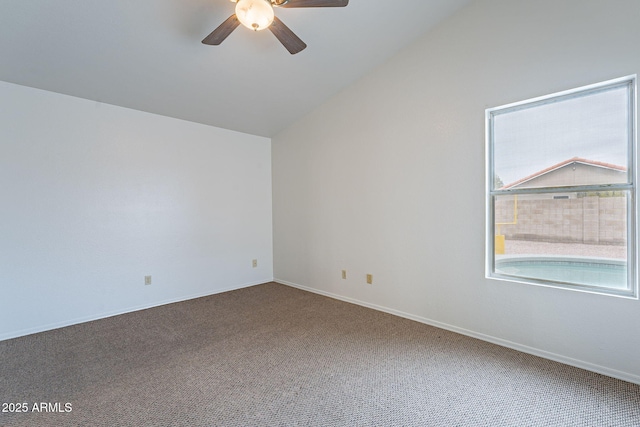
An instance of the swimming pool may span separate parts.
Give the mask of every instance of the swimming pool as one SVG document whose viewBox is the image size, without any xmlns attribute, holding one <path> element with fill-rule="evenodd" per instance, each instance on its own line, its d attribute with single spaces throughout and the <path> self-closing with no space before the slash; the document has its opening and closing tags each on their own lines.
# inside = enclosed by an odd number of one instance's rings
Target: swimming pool
<svg viewBox="0 0 640 427">
<path fill-rule="evenodd" d="M 606 287 L 617 289 L 625 289 L 627 285 L 627 268 L 626 261 L 609 259 L 586 258 L 547 257 L 541 256 L 520 256 L 516 257 L 505 257 L 495 260 L 495 273 L 529 279 L 557 282 L 567 284 Z"/>
</svg>

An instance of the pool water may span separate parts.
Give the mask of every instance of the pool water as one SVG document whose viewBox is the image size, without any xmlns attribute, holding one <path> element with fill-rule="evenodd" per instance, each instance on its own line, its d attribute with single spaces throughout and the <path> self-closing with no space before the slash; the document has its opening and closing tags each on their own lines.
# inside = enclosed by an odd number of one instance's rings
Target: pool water
<svg viewBox="0 0 640 427">
<path fill-rule="evenodd" d="M 525 278 L 581 285 L 605 287 L 623 289 L 627 287 L 627 271 L 626 262 L 614 260 L 583 259 L 565 258 L 529 257 L 507 258 L 496 260 L 495 273 Z"/>
</svg>

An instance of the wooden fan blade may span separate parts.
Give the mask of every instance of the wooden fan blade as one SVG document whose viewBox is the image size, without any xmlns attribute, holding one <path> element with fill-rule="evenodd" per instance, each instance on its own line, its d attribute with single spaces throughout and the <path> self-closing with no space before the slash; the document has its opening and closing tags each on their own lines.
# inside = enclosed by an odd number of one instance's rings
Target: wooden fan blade
<svg viewBox="0 0 640 427">
<path fill-rule="evenodd" d="M 281 20 L 275 17 L 273 23 L 268 27 L 275 36 L 291 54 L 295 54 L 301 51 L 308 46 L 284 24 Z"/>
<path fill-rule="evenodd" d="M 349 0 L 289 0 L 289 1 L 278 6 L 285 8 L 293 8 L 316 7 L 343 7 L 348 6 Z"/>
<path fill-rule="evenodd" d="M 219 45 L 239 26 L 240 22 L 237 18 L 235 14 L 233 14 L 212 32 L 204 39 L 202 41 L 203 44 L 212 45 Z"/>
</svg>

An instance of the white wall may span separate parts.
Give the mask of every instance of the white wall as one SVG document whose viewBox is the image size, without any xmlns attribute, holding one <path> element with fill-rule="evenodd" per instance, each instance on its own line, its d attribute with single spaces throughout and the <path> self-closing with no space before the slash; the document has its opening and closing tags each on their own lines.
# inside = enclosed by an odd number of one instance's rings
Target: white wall
<svg viewBox="0 0 640 427">
<path fill-rule="evenodd" d="M 389 61 L 273 139 L 274 267 L 276 280 L 378 308 L 603 373 L 640 383 L 640 302 L 633 300 L 484 279 L 484 112 L 487 108 L 640 72 L 640 25 L 640 3 L 636 0 L 541 0 L 535 1 L 481 0 L 474 2 Z M 373 274 L 374 285 L 365 284 L 366 273 Z M 340 279 L 340 269 L 348 270 L 348 280 Z"/>
<path fill-rule="evenodd" d="M 0 82 L 0 340 L 141 308 L 265 282 L 272 279 L 272 244 L 270 139 L 248 135 L 57 94 Z M 152 275 L 152 286 L 144 286 L 144 275 Z M 252 259 L 258 259 L 259 268 L 252 268 Z"/>
</svg>

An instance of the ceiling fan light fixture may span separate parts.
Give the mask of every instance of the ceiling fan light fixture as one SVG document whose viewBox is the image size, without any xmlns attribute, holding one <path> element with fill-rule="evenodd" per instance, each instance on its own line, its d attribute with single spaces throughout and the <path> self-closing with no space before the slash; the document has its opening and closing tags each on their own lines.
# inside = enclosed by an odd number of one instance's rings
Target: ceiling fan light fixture
<svg viewBox="0 0 640 427">
<path fill-rule="evenodd" d="M 270 1 L 268 0 L 238 0 L 235 9 L 236 15 L 241 24 L 250 29 L 256 31 L 262 30 L 268 27 L 274 21 L 274 11 Z"/>
</svg>

